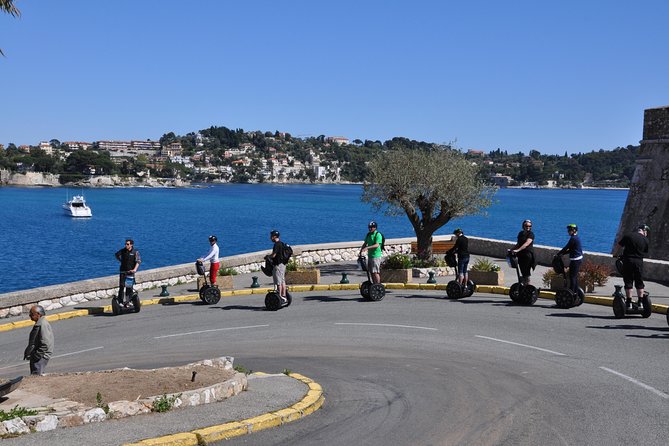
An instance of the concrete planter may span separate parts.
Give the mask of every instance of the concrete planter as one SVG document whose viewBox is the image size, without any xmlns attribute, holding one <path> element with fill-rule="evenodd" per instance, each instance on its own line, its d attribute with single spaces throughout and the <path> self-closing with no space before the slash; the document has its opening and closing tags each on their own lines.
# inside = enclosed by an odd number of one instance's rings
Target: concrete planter
<svg viewBox="0 0 669 446">
<path fill-rule="evenodd" d="M 307 269 L 309 270 L 287 271 L 285 276 L 286 284 L 290 285 L 297 284 L 320 284 L 320 269 Z"/>
<path fill-rule="evenodd" d="M 500 286 L 504 285 L 504 272 L 500 270 L 496 272 L 482 271 L 478 271 L 470 270 L 468 273 L 468 278 L 478 285 L 493 285 Z"/>
<path fill-rule="evenodd" d="M 217 284 L 220 290 L 230 290 L 234 289 L 233 279 L 233 275 L 227 275 L 223 276 L 217 276 Z M 197 286 L 198 290 L 201 289 L 205 282 L 204 277 L 200 276 L 197 279 Z"/>
<path fill-rule="evenodd" d="M 410 283 L 412 276 L 412 269 L 386 270 L 382 269 L 380 273 L 382 283 Z"/>
</svg>

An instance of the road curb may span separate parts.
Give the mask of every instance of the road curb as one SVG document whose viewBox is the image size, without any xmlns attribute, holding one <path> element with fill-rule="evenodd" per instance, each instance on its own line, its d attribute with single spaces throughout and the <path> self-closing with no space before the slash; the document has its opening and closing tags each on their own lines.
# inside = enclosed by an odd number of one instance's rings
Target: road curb
<svg viewBox="0 0 669 446">
<path fill-rule="evenodd" d="M 112 311 L 111 305 L 95 307 L 47 315 L 46 319 L 50 322 L 84 316 L 99 314 Z M 359 284 L 330 284 L 326 285 L 293 285 L 288 287 L 290 292 L 326 291 L 359 290 Z M 446 290 L 446 284 L 400 283 L 385 283 L 386 289 L 427 290 L 425 291 Z M 197 301 L 200 299 L 198 293 L 174 297 L 146 299 L 141 301 L 142 306 L 163 304 L 167 305 L 176 303 Z M 261 294 L 274 290 L 268 286 L 263 288 L 245 289 L 222 291 L 220 298 L 244 295 Z M 477 292 L 508 295 L 510 287 L 489 285 L 478 285 Z M 613 298 L 609 297 L 586 295 L 584 301 L 586 303 L 612 307 Z M 0 324 L 0 332 L 33 326 L 32 320 L 23 320 L 4 324 Z M 652 313 L 667 314 L 669 305 L 659 304 L 652 304 Z M 555 300 L 555 292 L 546 290 L 540 290 L 539 297 L 544 299 Z"/>
<path fill-rule="evenodd" d="M 323 390 L 319 384 L 309 378 L 297 373 L 290 373 L 288 376 L 306 384 L 310 388 L 302 400 L 289 407 L 250 418 L 202 428 L 191 431 L 142 440 L 138 442 L 125 444 L 124 446 L 205 446 L 211 443 L 244 435 L 293 422 L 314 412 L 320 408 L 324 402 Z M 260 375 L 265 373 L 254 373 Z"/>
</svg>

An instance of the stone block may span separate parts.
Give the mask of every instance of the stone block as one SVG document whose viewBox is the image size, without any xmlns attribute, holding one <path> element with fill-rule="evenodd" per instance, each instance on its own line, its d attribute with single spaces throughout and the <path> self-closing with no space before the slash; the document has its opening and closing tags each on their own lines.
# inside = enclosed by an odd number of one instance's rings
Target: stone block
<svg viewBox="0 0 669 446">
<path fill-rule="evenodd" d="M 30 432 L 29 428 L 24 421 L 20 418 L 13 418 L 15 419 L 4 421 L 2 422 L 8 434 L 12 434 L 16 435 L 21 434 L 26 434 Z"/>
<path fill-rule="evenodd" d="M 86 425 L 86 423 L 99 422 L 103 421 L 107 419 L 107 415 L 102 408 L 95 408 L 89 410 L 84 413 L 83 417 L 83 421 Z"/>
<path fill-rule="evenodd" d="M 46 415 L 43 420 L 36 424 L 35 429 L 38 432 L 47 431 L 56 429 L 58 426 L 58 418 L 54 415 Z"/>
</svg>

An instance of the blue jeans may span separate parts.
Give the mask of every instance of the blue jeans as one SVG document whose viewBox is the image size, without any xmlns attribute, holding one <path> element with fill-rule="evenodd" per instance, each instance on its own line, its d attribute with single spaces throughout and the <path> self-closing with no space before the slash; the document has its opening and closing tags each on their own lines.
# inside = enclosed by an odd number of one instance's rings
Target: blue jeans
<svg viewBox="0 0 669 446">
<path fill-rule="evenodd" d="M 469 256 L 461 256 L 463 257 L 458 256 L 458 275 L 460 276 L 464 276 L 467 272 L 467 270 L 470 258 Z"/>
</svg>

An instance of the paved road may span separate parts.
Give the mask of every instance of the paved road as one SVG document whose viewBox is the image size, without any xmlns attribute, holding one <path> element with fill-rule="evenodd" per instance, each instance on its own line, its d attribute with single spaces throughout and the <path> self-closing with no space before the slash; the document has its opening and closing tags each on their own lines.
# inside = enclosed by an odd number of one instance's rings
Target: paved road
<svg viewBox="0 0 669 446">
<path fill-rule="evenodd" d="M 506 296 L 477 294 L 461 301 L 443 300 L 443 292 L 406 291 L 391 291 L 381 303 L 363 302 L 355 292 L 323 292 L 297 293 L 292 307 L 275 313 L 264 311 L 263 295 L 227 298 L 212 307 L 189 303 L 145 307 L 141 313 L 116 317 L 103 316 L 78 318 L 54 323 L 59 354 L 73 353 L 53 359 L 48 372 L 104 369 L 121 366 L 146 367 L 170 366 L 223 355 L 234 355 L 236 364 L 254 370 L 279 373 L 287 369 L 309 376 L 324 386 L 326 402 L 322 409 L 300 421 L 226 442 L 231 445 L 314 444 L 418 445 L 449 444 L 626 444 L 665 445 L 669 434 L 669 333 L 664 316 L 655 314 L 649 319 L 633 318 L 615 320 L 610 308 L 585 304 L 572 310 L 557 310 L 549 300 L 540 300 L 531 308 L 512 306 Z M 21 329 L 0 334 L 0 376 L 14 376 L 29 330 Z M 199 408 L 180 411 L 178 428 L 201 422 Z M 127 437 L 146 438 L 145 430 L 123 433 Z M 32 433 L 33 439 L 14 439 L 18 445 L 39 439 Z"/>
</svg>

